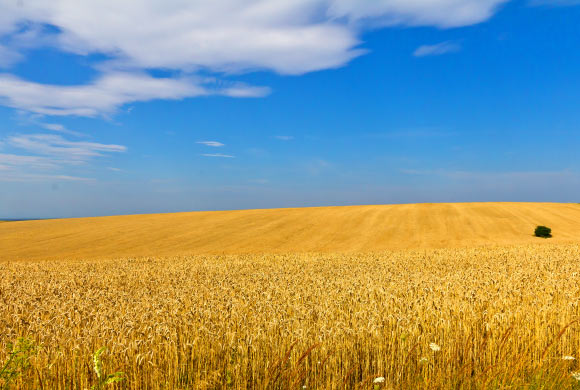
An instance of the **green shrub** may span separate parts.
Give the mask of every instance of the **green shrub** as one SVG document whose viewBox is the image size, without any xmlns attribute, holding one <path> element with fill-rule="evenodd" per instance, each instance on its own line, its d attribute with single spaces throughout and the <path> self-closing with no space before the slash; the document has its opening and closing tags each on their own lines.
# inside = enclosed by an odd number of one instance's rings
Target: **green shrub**
<svg viewBox="0 0 580 390">
<path fill-rule="evenodd" d="M 123 378 L 124 373 L 122 372 L 108 373 L 104 372 L 102 362 L 101 355 L 106 351 L 106 347 L 102 347 L 93 354 L 93 367 L 95 372 L 97 376 L 97 384 L 91 387 L 92 390 L 101 390 L 109 385 L 114 383 L 123 381 L 124 377 Z"/>
<path fill-rule="evenodd" d="M 26 338 L 20 338 L 14 343 L 7 343 L 7 358 L 4 363 L 0 364 L 0 390 L 11 389 L 14 382 L 26 372 L 31 366 L 30 360 L 37 352 L 38 349 L 33 340 Z"/>
<path fill-rule="evenodd" d="M 552 237 L 551 232 L 551 228 L 549 228 L 545 226 L 537 226 L 535 230 L 535 236 L 538 237 L 547 238 Z"/>
</svg>

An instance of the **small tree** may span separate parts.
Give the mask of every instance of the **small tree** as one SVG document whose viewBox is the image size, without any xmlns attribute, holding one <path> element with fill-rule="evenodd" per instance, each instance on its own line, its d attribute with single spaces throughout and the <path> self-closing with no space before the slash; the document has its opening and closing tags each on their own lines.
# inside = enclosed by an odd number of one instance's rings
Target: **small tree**
<svg viewBox="0 0 580 390">
<path fill-rule="evenodd" d="M 537 226 L 535 230 L 535 236 L 537 237 L 548 238 L 552 237 L 551 232 L 551 228 L 544 226 Z"/>
</svg>

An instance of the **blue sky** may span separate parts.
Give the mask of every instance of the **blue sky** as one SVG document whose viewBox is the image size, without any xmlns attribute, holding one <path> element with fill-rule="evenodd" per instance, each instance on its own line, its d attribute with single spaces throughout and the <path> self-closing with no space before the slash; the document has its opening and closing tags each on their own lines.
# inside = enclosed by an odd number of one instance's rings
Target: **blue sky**
<svg viewBox="0 0 580 390">
<path fill-rule="evenodd" d="M 8 218 L 61 217 L 225 209 L 429 202 L 497 201 L 537 201 L 578 202 L 580 198 L 580 1 L 438 0 L 356 0 L 221 0 L 209 3 L 151 0 L 77 2 L 73 0 L 14 2 L 0 4 L 0 216 Z"/>
</svg>

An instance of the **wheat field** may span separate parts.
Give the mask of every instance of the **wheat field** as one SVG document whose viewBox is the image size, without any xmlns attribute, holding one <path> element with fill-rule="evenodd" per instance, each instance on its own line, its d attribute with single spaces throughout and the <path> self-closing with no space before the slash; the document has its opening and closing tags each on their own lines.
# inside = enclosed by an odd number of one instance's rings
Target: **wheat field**
<svg viewBox="0 0 580 390">
<path fill-rule="evenodd" d="M 95 351 L 106 347 L 101 359 L 105 373 L 123 372 L 123 380 L 106 388 L 137 389 L 580 389 L 580 308 L 580 243 L 568 237 L 509 244 L 491 241 L 488 246 L 468 237 L 458 245 L 459 234 L 448 247 L 334 252 L 304 252 L 301 248 L 283 253 L 198 254 L 119 257 L 96 245 L 94 250 L 107 256 L 82 258 L 79 253 L 54 260 L 48 251 L 59 247 L 46 240 L 47 258 L 17 256 L 16 260 L 0 260 L 0 345 L 24 336 L 40 347 L 30 361 L 31 367 L 14 383 L 17 389 L 99 389 L 93 358 Z M 574 225 L 569 213 L 546 213 L 544 220 L 555 226 Z M 575 210 L 576 205 L 562 205 L 562 210 Z M 49 223 L 88 223 L 62 220 Z M 8 358 L 1 350 L 0 364 Z M 58 253 L 73 253 L 69 246 Z M 528 229 L 520 235 L 527 241 Z M 29 239 L 32 247 L 41 245 Z M 448 226 L 450 232 L 461 228 Z"/>
<path fill-rule="evenodd" d="M 460 203 L 456 204 L 419 204 L 226 211 L 123 216 L 52 220 L 23 221 L 0 224 L 0 260 L 33 259 L 38 260 L 72 258 L 81 259 L 111 257 L 192 255 L 197 254 L 240 254 L 336 252 L 354 253 L 400 249 L 466 247 L 495 244 L 506 245 L 539 243 L 532 233 L 536 225 L 549 225 L 555 233 L 551 243 L 578 243 L 580 235 L 580 204 L 542 203 Z"/>
</svg>

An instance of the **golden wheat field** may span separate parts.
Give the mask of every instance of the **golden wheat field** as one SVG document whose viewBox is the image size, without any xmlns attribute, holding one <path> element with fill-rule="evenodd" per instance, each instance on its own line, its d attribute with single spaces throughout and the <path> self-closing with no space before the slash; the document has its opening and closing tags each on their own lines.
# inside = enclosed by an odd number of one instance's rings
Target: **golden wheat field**
<svg viewBox="0 0 580 390">
<path fill-rule="evenodd" d="M 169 256 L 199 254 L 256 254 L 273 253 L 346 252 L 353 253 L 399 249 L 465 247 L 494 244 L 505 245 L 539 243 L 532 233 L 536 225 L 548 225 L 556 232 L 550 243 L 580 243 L 580 204 L 540 203 L 459 203 L 455 204 L 421 204 L 250 210 L 142 215 L 12 222 L 0 224 L 0 259 L 12 260 L 21 259 L 47 259 L 146 256 Z"/>
<path fill-rule="evenodd" d="M 521 217 L 533 204 L 499 204 L 488 220 L 504 218 L 502 213 L 517 215 L 500 227 L 514 236 L 512 245 L 473 235 L 490 221 L 468 221 L 470 216 L 433 217 L 424 223 L 440 226 L 421 247 L 410 249 L 420 238 L 409 238 L 408 248 L 383 249 L 389 239 L 371 245 L 372 229 L 357 231 L 352 226 L 379 226 L 377 219 L 356 218 L 354 207 L 343 211 L 354 223 L 320 232 L 318 252 L 305 250 L 316 246 L 313 237 L 302 246 L 290 236 L 295 250 L 271 247 L 275 238 L 256 238 L 251 253 L 227 254 L 200 254 L 208 249 L 192 246 L 190 254 L 162 255 L 171 251 L 169 242 L 180 241 L 159 228 L 159 241 L 151 242 L 151 233 L 142 240 L 147 249 L 164 248 L 159 256 L 125 256 L 129 243 L 116 256 L 111 245 L 90 244 L 96 254 L 84 259 L 89 232 L 78 227 L 78 249 L 74 249 L 74 226 L 92 225 L 94 241 L 107 236 L 98 226 L 113 221 L 108 241 L 122 242 L 122 217 L 80 220 L 13 222 L 2 224 L 2 241 L 9 244 L 0 262 L 0 343 L 4 345 L 24 336 L 39 347 L 30 360 L 31 367 L 15 380 L 14 387 L 25 389 L 432 389 L 559 389 L 580 388 L 580 327 L 580 243 L 572 234 L 579 231 L 576 205 L 539 205 L 535 215 Z M 94 353 L 104 346 L 102 375 L 123 371 L 123 381 L 103 386 L 95 372 Z M 531 237 L 534 223 L 545 223 L 554 228 L 555 238 L 548 240 Z M 223 246 L 248 248 L 249 243 L 238 236 L 222 238 Z M 294 219 L 294 232 L 317 230 L 306 222 Z M 23 251 L 25 239 L 7 241 L 6 234 L 27 236 L 31 251 Z M 350 249 L 343 241 L 348 234 L 353 243 L 359 236 L 364 245 Z M 181 215 L 165 217 L 182 218 L 182 240 L 193 240 Z M 49 223 L 52 229 L 36 236 L 41 222 Z M 447 247 L 441 246 L 445 231 L 453 232 Z M 330 230 L 339 250 L 331 253 Z M 466 223 L 463 242 L 457 220 Z M 401 221 L 402 229 L 410 229 L 415 222 Z M 46 259 L 36 252 L 45 245 Z M 9 357 L 1 350 L 0 365 Z M 429 234 L 417 227 L 416 236 Z M 144 220 L 162 216 L 135 216 Z M 478 205 L 456 205 L 460 209 Z M 269 229 L 282 228 L 273 222 Z M 206 239 L 216 233 L 206 231 Z M 150 232 L 153 226 L 139 228 Z M 367 215 L 382 215 L 376 210 Z M 345 216 L 325 221 L 344 220 Z"/>
</svg>

